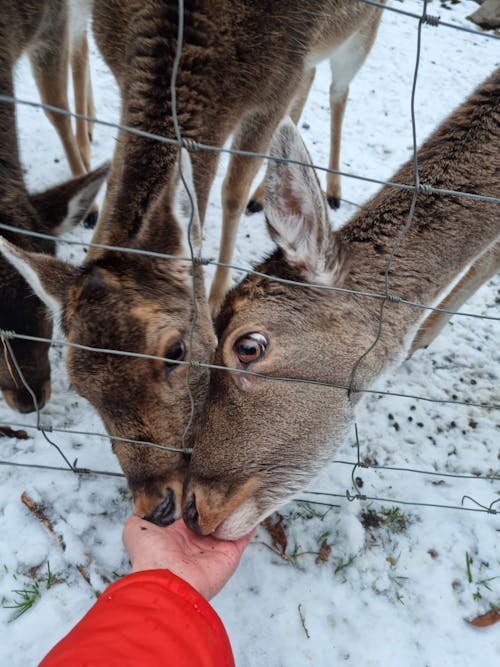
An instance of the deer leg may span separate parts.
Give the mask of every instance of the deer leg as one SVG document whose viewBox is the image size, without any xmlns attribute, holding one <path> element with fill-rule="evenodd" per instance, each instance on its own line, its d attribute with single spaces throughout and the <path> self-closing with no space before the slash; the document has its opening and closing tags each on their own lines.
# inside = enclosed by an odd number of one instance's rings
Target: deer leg
<svg viewBox="0 0 500 667">
<path fill-rule="evenodd" d="M 75 110 L 77 114 L 86 115 L 88 110 L 88 102 L 87 98 L 89 89 L 89 84 L 88 77 L 89 73 L 88 60 L 88 45 L 86 32 L 83 32 L 78 41 L 73 47 L 71 58 L 75 104 Z M 82 160 L 86 169 L 90 170 L 90 147 L 88 123 L 85 119 L 76 118 L 76 140 Z"/>
<path fill-rule="evenodd" d="M 304 74 L 299 85 L 293 100 L 289 113 L 292 120 L 297 125 L 300 118 L 308 96 L 316 72 L 316 68 L 312 68 Z M 266 182 L 264 177 L 256 188 L 253 194 L 250 198 L 246 210 L 247 214 L 251 214 L 262 210 L 263 206 Z"/>
<path fill-rule="evenodd" d="M 340 167 L 340 151 L 342 126 L 350 83 L 361 67 L 371 48 L 376 35 L 381 14 L 378 14 L 376 20 L 367 27 L 363 28 L 340 46 L 330 57 L 331 78 L 330 95 L 331 127 L 329 169 L 338 171 Z M 332 209 L 336 209 L 340 206 L 341 194 L 340 174 L 327 173 L 327 187 L 326 192 L 328 203 Z"/>
<path fill-rule="evenodd" d="M 86 31 L 83 31 L 76 42 L 73 46 L 71 57 L 71 62 L 76 113 L 84 115 L 89 115 L 89 104 L 93 109 L 93 100 L 88 98 L 92 96 L 88 51 L 88 41 Z M 87 120 L 80 118 L 76 118 L 76 140 L 82 161 L 87 171 L 90 170 L 91 156 L 90 142 L 91 136 L 91 131 L 90 124 Z M 94 203 L 84 220 L 84 226 L 88 228 L 94 228 L 97 222 L 98 216 L 98 206 Z"/>
<path fill-rule="evenodd" d="M 329 170 L 339 171 L 340 165 L 340 151 L 342 124 L 348 95 L 349 87 L 339 92 L 332 81 L 330 88 L 330 101 L 331 123 Z M 341 191 L 340 174 L 328 172 L 326 177 L 327 183 L 326 193 L 329 206 L 333 209 L 338 209 L 340 205 Z"/>
<path fill-rule="evenodd" d="M 233 255 L 239 221 L 244 210 L 251 184 L 258 170 L 261 159 L 238 155 L 232 155 L 222 189 L 223 219 L 219 257 L 219 261 L 223 263 L 230 263 Z M 238 150 L 243 150 L 255 152 L 262 152 L 268 149 L 273 133 L 286 110 L 284 106 L 276 109 L 272 115 L 267 109 L 261 113 L 255 113 L 244 120 L 234 138 L 232 148 Z M 231 274 L 230 269 L 217 266 L 209 297 L 209 303 L 213 317 L 217 314 L 231 283 Z"/>
<path fill-rule="evenodd" d="M 444 299 L 439 303 L 438 307 L 456 311 L 467 301 L 482 284 L 493 277 L 500 269 L 500 244 L 498 243 L 481 255 L 471 266 L 467 272 Z M 413 340 L 410 351 L 410 356 L 418 349 L 428 347 L 441 331 L 453 315 L 433 310 L 422 323 Z"/>
<path fill-rule="evenodd" d="M 91 77 L 90 64 L 87 58 L 87 93 L 86 97 L 87 103 L 86 115 L 90 117 L 95 118 L 95 114 L 96 116 L 94 101 Z M 87 125 L 89 141 L 91 142 L 93 141 L 94 123 L 95 122 L 87 121 Z"/>
<path fill-rule="evenodd" d="M 51 105 L 69 111 L 67 92 L 69 52 L 67 35 L 66 34 L 59 45 L 47 44 L 45 48 L 39 48 L 30 54 L 30 58 L 34 76 L 43 103 Z M 73 176 L 81 176 L 87 172 L 72 130 L 70 116 L 46 110 L 46 115 L 52 123 L 62 142 Z"/>
</svg>

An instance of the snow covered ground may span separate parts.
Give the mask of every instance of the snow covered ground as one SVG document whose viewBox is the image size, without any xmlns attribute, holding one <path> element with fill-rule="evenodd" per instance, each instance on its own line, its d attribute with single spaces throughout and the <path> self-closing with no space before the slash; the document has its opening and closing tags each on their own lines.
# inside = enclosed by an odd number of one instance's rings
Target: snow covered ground
<svg viewBox="0 0 500 667">
<path fill-rule="evenodd" d="M 500 624 L 478 629 L 465 622 L 500 604 L 500 518 L 492 514 L 379 502 L 361 502 L 323 496 L 320 500 L 337 504 L 339 508 L 291 503 L 282 512 L 288 543 L 285 559 L 272 552 L 270 535 L 261 527 L 234 577 L 213 603 L 226 625 L 239 667 L 287 667 L 349 665 L 360 667 L 491 667 L 500 664 Z M 96 597 L 75 566 L 86 565 L 95 589 L 103 589 L 101 574 L 112 580 L 129 569 L 121 540 L 121 525 L 131 509 L 124 479 L 112 477 L 75 477 L 72 473 L 0 466 L 0 598 L 5 606 L 19 600 L 16 589 L 29 589 L 39 580 L 40 595 L 30 610 L 14 621 L 12 609 L 0 609 L 0 665 L 31 666 L 85 613 Z M 362 459 L 383 466 L 438 472 L 497 476 L 496 481 L 461 479 L 396 470 L 357 469 L 366 496 L 460 507 L 464 493 L 486 506 L 500 497 L 499 412 L 477 408 L 371 395 L 360 409 L 358 420 Z M 351 87 L 343 134 L 342 169 L 378 178 L 388 178 L 411 153 L 410 91 L 416 52 L 416 21 L 386 11 L 373 52 Z M 499 351 L 497 322 L 455 317 L 429 350 L 418 352 L 379 386 L 391 391 L 498 404 Z M 445 28 L 424 27 L 416 105 L 418 143 L 500 63 L 499 42 Z M 60 143 L 40 109 L 18 108 L 22 152 L 29 188 L 40 189 L 67 178 L 69 172 Z M 69 389 L 59 348 L 52 351 L 53 393 L 42 419 L 55 427 L 103 433 L 102 424 L 89 405 Z M 302 133 L 316 163 L 327 164 L 329 146 L 328 65 L 321 65 L 304 115 Z M 78 465 L 101 470 L 120 470 L 106 440 L 54 432 L 51 437 Z M 27 464 L 61 465 L 61 458 L 39 433 L 29 429 L 29 440 L 0 438 L 0 459 Z M 92 48 L 92 72 L 98 117 L 117 121 L 119 104 L 115 82 L 97 52 Z M 242 221 L 234 263 L 245 266 L 271 249 L 261 214 Z M 212 194 L 205 227 L 205 255 L 216 255 L 221 215 L 219 192 L 226 161 L 223 157 Z M 20 501 L 22 491 L 45 502 L 67 547 L 64 552 Z M 341 494 L 352 487 L 350 466 L 333 462 L 310 489 Z M 498 315 L 498 276 L 475 295 L 466 309 L 483 315 Z M 428 11 L 456 24 L 475 27 L 464 19 L 478 4 L 464 0 L 447 11 L 434 1 Z M 97 126 L 92 154 L 95 166 L 111 157 L 116 131 Z M 377 186 L 344 177 L 343 196 L 351 202 L 364 203 Z M 26 61 L 20 62 L 17 75 L 17 94 L 23 98 L 39 99 Z M 34 423 L 34 417 L 14 414 L 1 402 L 0 423 Z M 332 218 L 336 225 L 348 218 L 356 209 L 346 203 Z M 338 460 L 354 461 L 353 438 L 338 453 Z M 399 7 L 420 12 L 421 1 L 407 0 Z M 79 261 L 80 251 L 61 247 L 61 255 Z M 322 548 L 326 561 L 317 563 L 315 554 L 324 542 L 332 549 Z M 47 563 L 57 582 L 46 589 Z M 91 234 L 82 228 L 74 236 L 88 241 Z M 464 507 L 480 509 L 467 500 Z"/>
</svg>

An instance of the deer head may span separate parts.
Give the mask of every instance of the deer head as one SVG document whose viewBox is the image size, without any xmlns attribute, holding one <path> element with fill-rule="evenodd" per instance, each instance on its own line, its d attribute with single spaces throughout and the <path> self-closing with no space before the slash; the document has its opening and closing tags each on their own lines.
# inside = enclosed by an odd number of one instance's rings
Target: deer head
<svg viewBox="0 0 500 667">
<path fill-rule="evenodd" d="M 185 488 L 183 515 L 186 523 L 196 531 L 226 539 L 237 539 L 275 509 L 305 487 L 331 457 L 334 450 L 344 439 L 352 422 L 355 399 L 344 389 L 302 382 L 312 380 L 348 387 L 353 366 L 360 354 L 369 347 L 376 329 L 378 305 L 338 292 L 284 284 L 254 275 L 250 275 L 229 293 L 216 323 L 219 342 L 213 363 L 225 369 L 212 371 L 208 398 L 195 435 L 193 453 Z M 265 212 L 269 230 L 278 247 L 275 253 L 256 270 L 262 273 L 298 282 L 329 286 L 349 286 L 351 261 L 349 245 L 330 228 L 325 199 L 314 171 L 309 167 L 271 161 L 268 166 Z M 271 150 L 273 156 L 310 163 L 310 158 L 293 124 L 284 121 L 276 133 Z M 360 366 L 356 381 L 364 384 L 374 375 L 378 363 Z M 287 382 L 278 378 L 294 378 L 300 382 Z M 243 371 L 266 375 L 260 377 Z"/>
<path fill-rule="evenodd" d="M 73 227 L 85 216 L 108 172 L 106 165 L 86 175 L 76 178 L 38 194 L 28 195 L 23 187 L 13 187 L 0 198 L 0 219 L 4 224 L 26 230 L 54 235 Z M 11 408 L 24 413 L 43 407 L 50 395 L 50 369 L 48 355 L 49 344 L 13 338 L 9 343 L 3 340 L 0 358 L 0 388 L 4 398 Z M 7 262 L 0 258 L 0 276 L 2 284 L 2 293 L 0 301 L 0 328 L 31 336 L 50 338 L 52 334 L 52 319 L 43 302 L 36 296 L 26 280 Z M 55 255 L 55 245 L 53 241 L 22 235 L 12 231 L 0 230 L 7 238 L 20 244 L 24 251 L 36 252 L 46 256 Z M 19 373 L 15 361 L 27 383 L 35 394 L 36 406 Z M 11 357 L 10 347 L 15 360 Z"/>
<path fill-rule="evenodd" d="M 76 391 L 91 402 L 104 422 L 133 495 L 135 512 L 149 517 L 158 523 L 169 523 L 176 513 L 176 497 L 181 495 L 186 462 L 186 455 L 160 448 L 181 448 L 190 420 L 192 404 L 197 411 L 203 403 L 208 385 L 208 371 L 175 363 L 191 359 L 203 362 L 210 361 L 215 345 L 215 337 L 205 298 L 201 267 L 188 261 L 156 258 L 137 254 L 108 251 L 78 267 L 38 254 L 29 253 L 4 244 L 4 253 L 19 270 L 39 296 L 59 317 L 68 342 L 91 347 L 151 355 L 160 359 L 148 359 L 85 350 L 73 347 L 67 347 L 66 363 L 71 382 Z M 189 155 L 182 151 L 182 177 L 175 164 L 161 193 L 150 205 L 138 234 L 131 243 L 132 248 L 190 258 L 189 233 L 195 256 L 200 251 L 201 235 Z M 133 439 L 157 444 L 161 447 L 127 443 L 117 438 Z M 192 326 L 196 311 L 196 324 Z"/>
</svg>

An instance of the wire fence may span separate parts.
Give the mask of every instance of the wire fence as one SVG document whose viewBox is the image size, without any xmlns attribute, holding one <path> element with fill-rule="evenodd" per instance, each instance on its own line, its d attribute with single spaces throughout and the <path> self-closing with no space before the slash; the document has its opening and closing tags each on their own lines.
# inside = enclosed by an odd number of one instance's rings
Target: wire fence
<svg viewBox="0 0 500 667">
<path fill-rule="evenodd" d="M 177 43 L 170 81 L 172 116 L 175 137 L 166 137 L 123 124 L 107 121 L 33 101 L 0 94 L 0 102 L 34 107 L 85 120 L 153 141 L 176 145 L 191 151 L 205 151 L 287 162 L 350 178 L 411 192 L 411 202 L 406 222 L 394 242 L 385 268 L 383 292 L 372 292 L 294 281 L 262 273 L 249 266 L 240 266 L 218 261 L 210 257 L 196 256 L 191 242 L 195 208 L 193 198 L 183 174 L 180 159 L 178 164 L 180 176 L 190 200 L 190 220 L 188 232 L 190 256 L 184 257 L 132 247 L 74 240 L 0 223 L 0 229 L 65 244 L 147 256 L 151 258 L 228 268 L 242 275 L 253 275 L 288 285 L 319 290 L 332 291 L 380 301 L 378 329 L 370 346 L 362 352 L 353 366 L 349 382 L 342 384 L 292 377 L 277 377 L 242 369 L 236 369 L 204 362 L 191 358 L 192 345 L 189 345 L 188 358 L 181 361 L 134 351 L 93 347 L 73 342 L 26 335 L 16 331 L 0 329 L 0 336 L 4 349 L 4 359 L 13 365 L 22 383 L 31 396 L 36 410 L 36 424 L 8 420 L 11 427 L 39 430 L 51 445 L 57 449 L 65 464 L 60 466 L 0 460 L 0 465 L 56 471 L 68 471 L 81 476 L 96 475 L 124 477 L 123 473 L 79 467 L 76 460 L 72 463 L 54 439 L 55 433 L 104 438 L 172 452 L 191 453 L 186 439 L 195 415 L 194 399 L 190 387 L 190 370 L 194 368 L 240 373 L 278 382 L 304 383 L 344 390 L 350 394 L 361 393 L 461 406 L 477 407 L 490 411 L 500 410 L 500 404 L 473 401 L 456 397 L 415 395 L 359 386 L 356 381 L 359 365 L 378 345 L 382 334 L 385 310 L 393 304 L 401 304 L 425 311 L 446 313 L 462 317 L 499 322 L 500 317 L 443 308 L 416 302 L 390 290 L 390 277 L 394 256 L 412 224 L 418 198 L 433 195 L 461 197 L 500 204 L 500 197 L 439 188 L 421 182 L 418 163 L 415 100 L 421 56 L 423 26 L 443 27 L 474 34 L 480 39 L 499 40 L 499 35 L 466 28 L 427 14 L 428 0 L 422 0 L 422 12 L 418 14 L 393 6 L 370 0 L 357 1 L 416 19 L 417 45 L 411 95 L 411 113 L 414 183 L 401 183 L 376 179 L 369 176 L 332 169 L 295 160 L 288 160 L 263 153 L 255 153 L 202 143 L 182 136 L 182 129 L 177 117 L 176 80 L 182 52 L 184 31 L 184 2 L 178 0 L 178 20 Z M 190 399 L 190 409 L 183 435 L 178 447 L 156 442 L 55 426 L 45 423 L 34 392 L 24 376 L 10 343 L 14 339 L 47 343 L 59 347 L 67 347 L 99 353 L 160 361 L 187 366 L 186 383 Z M 336 460 L 334 464 L 351 467 L 352 492 L 338 493 L 315 491 L 304 492 L 308 503 L 331 506 L 331 498 L 424 506 L 497 514 L 496 505 L 500 499 L 494 500 L 488 505 L 481 504 L 468 495 L 463 496 L 461 505 L 426 503 L 403 499 L 368 496 L 361 493 L 355 473 L 364 468 L 496 483 L 500 478 L 500 472 L 490 475 L 441 472 L 406 467 L 384 466 L 364 462 L 361 456 L 357 425 L 355 426 L 356 461 Z M 191 344 L 198 319 L 198 303 L 195 284 L 192 291 L 192 317 L 189 328 Z"/>
</svg>

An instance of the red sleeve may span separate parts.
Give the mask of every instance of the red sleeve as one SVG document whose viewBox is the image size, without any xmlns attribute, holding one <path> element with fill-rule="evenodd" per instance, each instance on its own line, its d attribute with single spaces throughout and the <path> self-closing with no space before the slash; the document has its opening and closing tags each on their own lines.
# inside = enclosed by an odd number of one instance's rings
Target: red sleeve
<svg viewBox="0 0 500 667">
<path fill-rule="evenodd" d="M 206 600 L 186 582 L 167 570 L 150 570 L 129 575 L 109 586 L 90 610 L 68 635 L 59 642 L 41 662 L 39 667 L 142 667 L 162 665 L 185 667 L 234 667 L 234 661 L 229 641 L 223 625 L 216 613 Z"/>
</svg>

